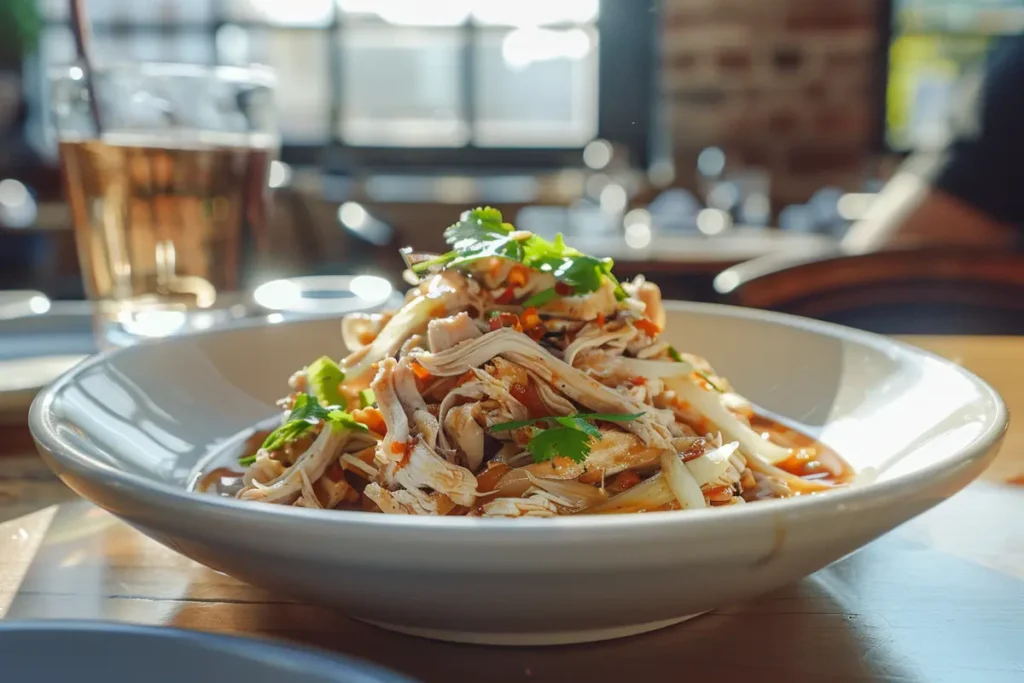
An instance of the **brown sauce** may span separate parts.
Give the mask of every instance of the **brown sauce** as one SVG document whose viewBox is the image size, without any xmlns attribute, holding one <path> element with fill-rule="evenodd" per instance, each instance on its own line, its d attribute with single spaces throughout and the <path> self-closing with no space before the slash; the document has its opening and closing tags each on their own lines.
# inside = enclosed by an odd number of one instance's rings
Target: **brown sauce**
<svg viewBox="0 0 1024 683">
<path fill-rule="evenodd" d="M 273 429 L 256 429 L 241 442 L 232 448 L 230 454 L 231 466 L 218 466 L 208 471 L 202 471 L 192 484 L 192 490 L 224 496 L 233 497 L 243 486 L 244 466 L 237 464 L 238 459 L 242 457 L 255 454 Z M 221 461 L 227 456 L 219 456 L 216 460 Z"/>
<path fill-rule="evenodd" d="M 795 451 L 794 455 L 779 463 L 775 463 L 777 467 L 802 478 L 825 481 L 834 484 L 846 484 L 853 480 L 855 473 L 854 469 L 833 449 L 809 436 L 771 419 L 755 414 L 750 419 L 750 425 L 757 432 L 765 436 L 772 442 Z"/>
<path fill-rule="evenodd" d="M 195 483 L 195 490 L 199 492 L 208 492 L 226 496 L 233 496 L 242 488 L 244 473 L 229 467 L 218 467 L 200 476 L 202 477 Z"/>
<path fill-rule="evenodd" d="M 274 430 L 270 429 L 258 429 L 248 436 L 240 447 L 240 449 L 243 455 L 251 455 L 256 453 L 269 435 Z"/>
<path fill-rule="evenodd" d="M 550 412 L 540 397 L 539 393 L 533 381 L 528 381 L 524 384 L 518 382 L 514 383 L 509 390 L 512 396 L 526 407 L 530 418 L 546 417 L 550 415 Z"/>
<path fill-rule="evenodd" d="M 833 449 L 805 434 L 764 416 L 755 414 L 750 417 L 750 426 L 775 444 L 795 450 L 793 456 L 775 465 L 794 475 L 838 485 L 849 483 L 855 475 L 853 468 Z M 194 485 L 194 490 L 232 497 L 242 488 L 243 472 L 236 467 L 222 466 L 201 474 Z M 509 472 L 507 465 L 491 462 L 478 476 L 479 491 L 484 492 L 493 490 L 499 478 Z M 256 430 L 233 450 L 233 459 L 255 453 L 271 430 Z M 643 480 L 630 469 L 611 478 L 607 484 L 610 494 L 621 493 Z M 345 478 L 359 494 L 367 482 L 363 477 L 342 469 L 336 463 L 326 473 L 333 482 Z M 344 501 L 334 509 L 351 510 L 377 509 L 374 504 L 368 504 L 361 495 L 358 502 Z M 720 498 L 712 495 L 712 504 L 725 505 L 733 494 L 722 490 Z M 358 454 L 364 461 L 372 460 L 372 447 Z M 620 513 L 653 511 L 644 509 L 620 510 Z M 679 504 L 671 504 L 657 509 L 677 509 Z M 558 465 L 562 458 L 550 461 L 552 469 Z M 1010 483 L 1024 484 L 1024 476 Z M 565 465 L 572 465 L 567 459 Z"/>
</svg>

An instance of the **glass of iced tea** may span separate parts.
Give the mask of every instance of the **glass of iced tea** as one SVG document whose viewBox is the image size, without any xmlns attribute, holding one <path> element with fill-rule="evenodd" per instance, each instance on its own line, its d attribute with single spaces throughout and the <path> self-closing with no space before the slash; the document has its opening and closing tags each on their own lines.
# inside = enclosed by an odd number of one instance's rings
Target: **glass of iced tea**
<svg viewBox="0 0 1024 683">
<path fill-rule="evenodd" d="M 268 172 L 279 146 L 273 103 L 273 75 L 269 69 L 144 63 L 94 68 L 91 80 L 96 99 L 95 115 L 82 69 L 76 66 L 55 69 L 51 79 L 53 111 L 67 200 L 72 213 L 80 263 L 88 296 L 96 303 L 97 334 L 104 346 L 126 345 L 138 340 L 207 328 L 238 315 L 245 276 L 265 241 L 269 208 Z"/>
</svg>

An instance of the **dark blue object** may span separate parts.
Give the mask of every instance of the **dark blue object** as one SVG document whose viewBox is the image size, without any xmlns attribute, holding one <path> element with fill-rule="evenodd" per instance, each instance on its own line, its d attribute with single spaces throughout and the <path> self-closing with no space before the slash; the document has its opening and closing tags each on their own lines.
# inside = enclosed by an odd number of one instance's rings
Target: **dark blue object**
<svg viewBox="0 0 1024 683">
<path fill-rule="evenodd" d="M 214 681 L 222 683 L 414 683 L 413 680 L 357 660 L 264 641 L 175 629 L 116 623 L 60 620 L 52 621 L 0 622 L 0 679 L 14 683 L 114 683 L 124 681 L 144 681 L 148 683 L 180 683 L 184 681 Z"/>
</svg>

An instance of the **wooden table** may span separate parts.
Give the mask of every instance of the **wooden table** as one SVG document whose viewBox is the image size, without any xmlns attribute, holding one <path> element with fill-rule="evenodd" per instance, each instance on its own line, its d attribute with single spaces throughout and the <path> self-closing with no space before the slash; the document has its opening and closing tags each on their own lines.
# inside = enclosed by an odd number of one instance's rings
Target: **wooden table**
<svg viewBox="0 0 1024 683">
<path fill-rule="evenodd" d="M 957 496 L 842 561 L 794 585 L 753 601 L 728 607 L 663 631 L 622 640 L 582 646 L 508 649 L 446 644 L 393 634 L 352 621 L 339 614 L 253 588 L 183 558 L 74 496 L 49 477 L 21 434 L 0 432 L 9 456 L 0 458 L 0 616 L 10 619 L 101 618 L 288 639 L 359 656 L 432 682 L 485 681 L 949 681 L 953 682 L 1024 681 L 1024 488 L 1010 483 L 1024 474 L 1024 422 L 1012 426 L 1001 455 L 982 479 Z M 1004 396 L 1012 411 L 1024 409 L 1024 338 L 917 338 L 913 342 L 960 362 L 990 381 Z"/>
</svg>

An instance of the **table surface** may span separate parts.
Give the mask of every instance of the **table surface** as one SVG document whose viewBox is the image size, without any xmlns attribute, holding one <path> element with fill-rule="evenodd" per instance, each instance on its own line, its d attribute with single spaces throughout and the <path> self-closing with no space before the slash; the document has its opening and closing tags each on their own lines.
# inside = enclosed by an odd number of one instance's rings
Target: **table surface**
<svg viewBox="0 0 1024 683">
<path fill-rule="evenodd" d="M 597 644 L 546 648 L 500 648 L 447 644 L 394 634 L 353 621 L 337 613 L 248 586 L 176 554 L 75 496 L 52 477 L 34 454 L 24 426 L 0 428 L 0 546 L 0 619 L 99 618 L 277 638 L 323 647 L 368 659 L 427 681 L 576 681 L 666 680 L 763 681 L 1024 681 L 1024 486 L 1024 422 L 1011 426 L 1001 454 L 981 479 L 950 500 L 874 542 L 861 551 L 789 587 L 655 633 Z M 1024 338 L 930 337 L 910 341 L 964 365 L 995 385 L 1013 411 L 1024 410 Z"/>
</svg>

